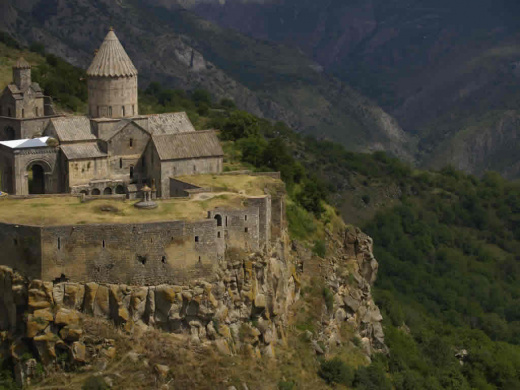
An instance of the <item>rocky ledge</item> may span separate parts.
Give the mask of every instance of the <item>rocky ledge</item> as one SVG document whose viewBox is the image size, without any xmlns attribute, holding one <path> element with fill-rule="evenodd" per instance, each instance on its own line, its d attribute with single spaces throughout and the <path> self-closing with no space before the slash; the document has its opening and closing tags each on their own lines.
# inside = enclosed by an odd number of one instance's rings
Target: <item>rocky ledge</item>
<svg viewBox="0 0 520 390">
<path fill-rule="evenodd" d="M 34 372 L 37 359 L 46 369 L 54 366 L 64 355 L 73 365 L 87 365 L 94 356 L 110 356 L 116 353 L 111 341 L 101 340 L 93 345 L 82 325 L 84 315 L 109 319 L 127 333 L 151 327 L 183 335 L 190 345 L 212 344 L 223 354 L 245 353 L 253 358 L 263 356 L 275 358 L 275 345 L 284 344 L 286 332 L 291 321 L 291 305 L 300 298 L 301 276 L 314 266 L 318 267 L 319 274 L 333 294 L 333 305 L 324 305 L 324 315 L 318 333 L 310 335 L 314 342 L 310 345 L 331 345 L 341 342 L 340 328 L 346 320 L 362 340 L 367 357 L 375 351 L 386 351 L 381 323 L 382 317 L 370 294 L 370 287 L 376 277 L 377 263 L 372 254 L 372 240 L 357 229 L 348 229 L 340 235 L 328 234 L 329 257 L 320 259 L 301 244 L 284 245 L 282 240 L 268 253 L 247 253 L 233 249 L 228 251 L 225 262 L 220 263 L 216 283 L 198 280 L 186 285 L 132 286 L 116 284 L 49 282 L 27 279 L 7 267 L 0 267 L 0 357 L 14 360 L 18 381 L 24 383 Z M 27 353 L 36 355 L 27 360 Z"/>
</svg>

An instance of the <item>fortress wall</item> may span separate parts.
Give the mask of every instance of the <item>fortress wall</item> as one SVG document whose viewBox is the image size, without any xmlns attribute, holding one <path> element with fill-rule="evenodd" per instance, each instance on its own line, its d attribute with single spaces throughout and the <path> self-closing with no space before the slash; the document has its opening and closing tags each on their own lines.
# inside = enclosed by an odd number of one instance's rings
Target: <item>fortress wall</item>
<svg viewBox="0 0 520 390">
<path fill-rule="evenodd" d="M 0 223 L 0 246 L 1 250 L 0 259 L 0 265 L 5 265 L 17 271 L 30 278 L 41 278 L 42 265 L 41 262 L 41 228 L 28 226 Z"/>
<path fill-rule="evenodd" d="M 279 196 L 273 196 L 271 200 L 271 237 L 279 237 L 282 231 L 285 227 L 285 199 L 283 195 Z"/>
<path fill-rule="evenodd" d="M 157 285 L 163 283 L 184 283 L 199 277 L 213 278 L 213 269 L 219 256 L 224 256 L 216 250 L 216 222 L 210 219 L 191 223 L 179 221 L 139 224 L 87 225 L 43 227 L 42 240 L 43 272 L 42 279 L 47 280 L 54 280 L 62 275 L 72 281 L 89 281 L 132 284 Z"/>
<path fill-rule="evenodd" d="M 260 236 L 259 229 L 259 211 L 258 207 L 250 207 L 243 210 L 232 210 L 216 209 L 208 213 L 208 217 L 215 220 L 217 216 L 221 216 L 222 226 L 217 228 L 217 236 L 220 231 L 224 238 L 224 243 L 227 248 L 232 247 L 241 248 L 250 251 L 256 251 L 261 250 L 259 236 Z"/>
<path fill-rule="evenodd" d="M 247 199 L 247 204 L 252 207 L 258 207 L 259 215 L 258 213 L 259 225 L 259 233 L 258 240 L 260 248 L 262 248 L 270 241 L 271 237 L 271 196 L 264 196 L 262 197 L 255 197 Z"/>
<path fill-rule="evenodd" d="M 218 173 L 222 171 L 223 163 L 223 157 L 210 157 L 206 158 L 200 158 L 180 160 L 161 161 L 161 197 L 168 197 L 170 188 L 170 178 L 177 176 L 199 174 Z"/>
<path fill-rule="evenodd" d="M 199 187 L 192 184 L 188 183 L 172 178 L 169 179 L 170 185 L 169 196 L 172 197 L 189 197 L 190 193 L 185 190 L 188 190 L 199 189 Z"/>
</svg>

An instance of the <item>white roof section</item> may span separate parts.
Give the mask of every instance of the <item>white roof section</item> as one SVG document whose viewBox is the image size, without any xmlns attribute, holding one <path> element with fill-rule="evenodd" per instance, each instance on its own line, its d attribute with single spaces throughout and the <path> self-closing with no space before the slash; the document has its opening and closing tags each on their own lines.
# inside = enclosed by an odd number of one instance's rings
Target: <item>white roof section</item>
<svg viewBox="0 0 520 390">
<path fill-rule="evenodd" d="M 108 33 L 98 51 L 92 63 L 87 71 L 87 76 L 102 77 L 125 77 L 136 76 L 138 73 L 134 65 L 112 29 Z"/>
<path fill-rule="evenodd" d="M 39 137 L 41 138 L 27 139 L 23 139 L 7 141 L 1 141 L 0 144 L 9 148 L 14 149 L 31 148 L 48 147 L 47 142 L 50 137 Z"/>
</svg>

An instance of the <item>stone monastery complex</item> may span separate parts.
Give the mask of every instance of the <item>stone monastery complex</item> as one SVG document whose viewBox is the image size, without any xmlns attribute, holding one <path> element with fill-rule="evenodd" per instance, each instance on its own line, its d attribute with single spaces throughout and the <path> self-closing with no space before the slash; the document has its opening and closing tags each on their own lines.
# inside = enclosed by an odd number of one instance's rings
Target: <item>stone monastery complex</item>
<svg viewBox="0 0 520 390">
<path fill-rule="evenodd" d="M 173 113 L 154 115 L 139 115 L 137 87 L 137 71 L 112 29 L 106 37 L 88 70 L 89 116 L 57 116 L 48 97 L 44 96 L 38 84 L 31 81 L 31 66 L 21 58 L 13 68 L 14 82 L 7 86 L 0 97 L 0 157 L 1 191 L 9 195 L 0 198 L 5 210 L 22 207 L 24 212 L 34 216 L 34 223 L 20 224 L 20 215 L 13 211 L 10 217 L 0 211 L 0 264 L 13 268 L 27 277 L 46 281 L 67 280 L 79 282 L 123 283 L 137 285 L 157 285 L 163 283 L 188 283 L 195 278 L 214 279 L 219 264 L 233 248 L 250 252 L 276 248 L 283 257 L 283 244 L 271 245 L 284 229 L 284 190 L 278 174 L 267 174 L 264 181 L 273 184 L 272 188 L 262 188 L 263 195 L 247 196 L 244 191 L 231 192 L 226 189 L 205 188 L 180 180 L 179 176 L 210 174 L 211 178 L 223 176 L 223 151 L 214 130 L 196 131 L 185 113 Z M 114 218 L 122 218 L 117 208 L 129 202 L 124 199 L 144 198 L 159 205 L 155 210 L 135 210 L 136 217 L 130 221 L 99 223 L 93 218 L 73 222 L 65 217 L 54 223 L 45 223 L 39 216 L 38 204 L 27 203 L 48 198 L 57 203 L 64 213 L 73 213 L 86 204 L 108 202 L 115 208 Z M 198 211 L 194 214 L 172 220 L 168 210 L 191 207 Z M 206 206 L 213 200 L 220 200 L 217 206 Z"/>
<path fill-rule="evenodd" d="M 39 85 L 31 81 L 31 66 L 21 58 L 13 68 L 13 83 L 7 86 L 0 97 L 0 159 L 1 191 L 17 195 L 65 193 L 95 195 L 126 194 L 132 199 L 143 184 L 154 185 L 157 197 L 170 197 L 170 178 L 174 176 L 207 173 L 218 173 L 222 171 L 223 152 L 214 131 L 196 131 L 185 113 L 172 113 L 153 115 L 139 115 L 137 70 L 112 29 L 106 37 L 88 70 L 88 116 L 62 116 L 56 115 L 49 98 L 44 96 Z"/>
</svg>

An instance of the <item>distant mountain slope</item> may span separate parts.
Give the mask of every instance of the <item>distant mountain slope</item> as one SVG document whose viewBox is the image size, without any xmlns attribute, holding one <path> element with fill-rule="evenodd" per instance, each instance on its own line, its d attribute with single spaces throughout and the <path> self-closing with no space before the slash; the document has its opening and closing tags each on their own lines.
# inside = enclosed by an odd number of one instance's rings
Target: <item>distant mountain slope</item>
<svg viewBox="0 0 520 390">
<path fill-rule="evenodd" d="M 512 144 L 516 143 L 517 129 L 511 120 L 520 113 L 520 48 L 518 44 L 520 36 L 520 3 L 513 0 L 423 0 L 411 2 L 407 0 L 329 0 L 321 2 L 302 0 L 229 0 L 225 2 L 213 2 L 205 0 L 181 1 L 185 7 L 210 20 L 252 36 L 298 47 L 330 72 L 374 100 L 395 118 L 406 132 L 418 135 L 420 151 L 418 157 L 425 166 L 440 166 L 449 163 L 467 171 L 479 174 L 488 169 L 495 169 L 510 177 L 520 177 L 519 168 L 510 166 L 519 162 L 512 157 L 519 151 Z M 172 4 L 178 0 L 163 0 L 162 3 Z"/>
<path fill-rule="evenodd" d="M 188 89 L 199 87 L 207 89 L 218 97 L 232 97 L 240 107 L 261 116 L 286 122 L 295 129 L 339 141 L 352 150 L 375 150 L 384 149 L 402 157 L 409 158 L 411 145 L 408 137 L 393 118 L 373 103 L 338 80 L 322 72 L 320 67 L 299 50 L 247 37 L 237 32 L 221 28 L 183 9 L 155 7 L 158 3 L 141 0 L 118 1 L 102 0 L 91 1 L 75 0 L 60 2 L 54 0 L 9 0 L 2 5 L 4 11 L 0 16 L 0 29 L 4 29 L 23 42 L 42 42 L 48 50 L 85 69 L 91 60 L 93 51 L 100 43 L 109 25 L 113 25 L 140 72 L 141 85 L 146 86 L 150 80 L 160 80 L 167 86 Z"/>
</svg>

